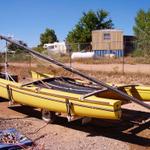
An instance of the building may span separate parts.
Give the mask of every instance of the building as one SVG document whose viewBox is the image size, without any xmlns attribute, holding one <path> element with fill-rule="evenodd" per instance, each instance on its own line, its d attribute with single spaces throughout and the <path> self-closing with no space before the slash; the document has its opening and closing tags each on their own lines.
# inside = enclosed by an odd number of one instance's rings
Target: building
<svg viewBox="0 0 150 150">
<path fill-rule="evenodd" d="M 106 56 L 113 55 L 117 57 L 119 57 L 123 56 L 124 51 L 123 50 L 123 32 L 122 30 L 110 29 L 104 29 L 102 30 L 96 30 L 92 31 L 92 49 L 94 52 L 96 57 L 97 56 Z"/>
<path fill-rule="evenodd" d="M 66 42 L 53 42 L 55 43 L 50 43 L 44 44 L 43 48 L 47 49 L 49 51 L 47 52 L 52 52 L 64 54 L 67 52 L 67 47 L 65 43 Z"/>
</svg>

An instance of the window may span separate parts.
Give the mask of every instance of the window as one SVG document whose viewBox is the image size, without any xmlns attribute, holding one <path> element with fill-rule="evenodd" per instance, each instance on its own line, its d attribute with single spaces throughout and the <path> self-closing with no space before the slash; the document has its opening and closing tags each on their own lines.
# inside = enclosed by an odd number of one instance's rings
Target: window
<svg viewBox="0 0 150 150">
<path fill-rule="evenodd" d="M 54 49 L 54 46 L 48 46 L 49 51 L 50 49 Z"/>
<path fill-rule="evenodd" d="M 104 40 L 110 40 L 111 38 L 110 33 L 104 33 L 104 38 L 103 36 Z"/>
</svg>

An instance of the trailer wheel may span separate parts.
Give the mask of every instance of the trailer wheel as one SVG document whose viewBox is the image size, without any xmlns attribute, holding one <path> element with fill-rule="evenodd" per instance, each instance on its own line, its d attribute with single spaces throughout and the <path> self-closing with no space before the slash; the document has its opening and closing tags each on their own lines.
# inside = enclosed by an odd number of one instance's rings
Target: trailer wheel
<svg viewBox="0 0 150 150">
<path fill-rule="evenodd" d="M 56 119 L 56 115 L 55 112 L 43 109 L 41 110 L 42 116 L 42 120 L 43 120 L 47 123 L 54 123 Z"/>
</svg>

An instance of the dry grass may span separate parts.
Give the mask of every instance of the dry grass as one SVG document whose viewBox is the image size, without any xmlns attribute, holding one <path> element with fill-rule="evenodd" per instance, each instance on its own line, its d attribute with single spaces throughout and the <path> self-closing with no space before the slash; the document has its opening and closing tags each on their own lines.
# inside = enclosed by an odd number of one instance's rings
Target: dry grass
<svg viewBox="0 0 150 150">
<path fill-rule="evenodd" d="M 94 59 L 90 58 L 86 59 L 77 59 L 72 61 L 75 62 L 86 64 L 122 64 L 124 60 L 125 65 L 126 64 L 150 64 L 150 58 L 140 57 L 125 57 L 123 61 L 123 58 L 108 58 L 102 57 L 100 58 Z"/>
<path fill-rule="evenodd" d="M 138 73 L 130 73 L 126 74 L 111 72 L 87 72 L 86 70 L 86 74 L 87 73 L 91 76 L 96 77 L 96 78 L 105 82 L 119 84 L 119 83 L 126 84 L 139 84 L 150 85 L 150 75 Z"/>
<path fill-rule="evenodd" d="M 70 60 L 70 56 L 67 54 L 68 55 L 52 54 L 49 56 L 63 63 L 69 63 L 70 61 L 72 62 L 76 62 L 84 64 L 122 64 L 123 62 L 124 61 L 125 64 L 150 64 L 150 58 L 148 57 L 133 57 L 127 56 L 129 57 L 124 57 L 124 60 L 123 59 L 122 57 L 120 58 L 110 58 L 104 57 L 96 58 L 92 59 L 94 58 L 89 58 Z M 35 61 L 32 57 L 32 61 L 34 62 Z"/>
<path fill-rule="evenodd" d="M 123 74 L 118 72 L 118 68 L 114 68 L 112 72 L 94 71 L 82 71 L 81 69 L 82 72 L 105 82 L 118 83 L 124 83 L 129 84 L 133 83 L 135 84 L 139 83 L 146 84 L 150 84 L 150 75 L 146 74 L 137 73 L 133 73 Z M 59 67 L 55 67 L 52 65 L 48 65 L 48 63 L 46 62 L 42 62 L 41 60 L 33 59 L 33 57 L 31 63 L 39 64 L 36 67 L 36 65 L 33 67 L 28 67 L 30 66 L 29 62 L 30 61 L 26 62 L 26 66 L 22 67 L 23 66 L 9 66 L 8 69 L 10 73 L 19 75 L 19 80 L 30 78 L 31 78 L 30 73 L 31 70 L 37 71 L 43 73 L 47 73 L 55 75 L 62 75 L 71 77 L 75 77 L 75 75 L 71 73 L 66 71 Z M 89 64 L 104 63 L 122 63 L 122 58 L 114 59 L 116 58 L 110 59 L 103 58 L 101 59 L 92 60 L 94 59 L 75 60 L 83 63 Z M 150 59 L 142 58 L 144 57 L 138 58 L 126 57 L 125 60 L 126 63 L 134 64 L 139 62 L 142 63 L 150 63 Z M 67 62 L 69 61 L 68 56 L 55 56 L 56 59 L 63 62 L 63 61 Z M 0 71 L 3 71 L 2 67 L 0 67 Z"/>
<path fill-rule="evenodd" d="M 72 60 L 73 62 L 77 62 L 85 64 L 110 64 L 114 63 L 116 64 L 124 62 L 122 58 L 112 58 L 100 57 L 102 58 L 92 59 L 82 59 Z M 7 54 L 8 60 L 8 62 L 25 62 L 29 63 L 29 62 L 31 58 L 32 56 L 32 61 L 33 61 L 33 56 L 29 55 L 31 54 L 25 52 L 24 50 L 22 53 L 16 53 L 15 55 L 13 54 Z M 128 56 L 124 58 L 125 63 L 130 64 L 150 64 L 150 59 L 148 56 L 147 58 L 143 57 L 134 57 Z M 45 55 L 49 55 L 49 57 L 56 58 L 54 59 L 61 61 L 59 62 L 68 63 L 70 62 L 70 55 L 68 54 L 57 54 L 55 53 L 47 54 L 47 52 L 44 52 Z M 0 61 L 1 63 L 4 62 L 5 58 L 5 55 L 4 54 L 0 54 Z"/>
<path fill-rule="evenodd" d="M 119 83 L 130 84 L 139 84 L 150 85 L 150 76 L 149 74 L 133 73 L 124 74 L 113 71 L 114 72 L 104 72 L 98 71 L 94 72 L 88 71 L 84 71 L 80 70 L 83 72 L 88 75 L 96 78 L 102 81 L 110 83 L 115 83 L 115 84 Z M 69 72 L 64 70 L 65 69 L 59 68 L 55 68 L 54 66 L 50 65 L 48 67 L 44 67 L 39 65 L 38 67 L 27 68 L 17 67 L 9 67 L 9 72 L 19 75 L 19 80 L 21 80 L 31 78 L 30 71 L 32 70 L 37 71 L 41 73 L 47 73 L 59 76 L 64 76 L 73 77 L 82 78 Z"/>
<path fill-rule="evenodd" d="M 109 58 L 105 57 L 95 58 L 79 59 L 71 60 L 72 62 L 76 62 L 86 64 L 122 64 L 123 62 L 124 61 L 124 63 L 129 64 L 150 64 L 150 58 L 148 57 L 135 57 L 127 56 L 129 57 L 124 57 L 124 60 L 123 60 L 122 56 L 121 58 Z M 54 58 L 59 61 L 63 63 L 69 63 L 70 61 L 70 57 L 67 53 L 67 55 L 53 54 L 52 53 L 51 57 Z"/>
<path fill-rule="evenodd" d="M 102 57 L 100 58 L 95 58 L 79 59 L 71 60 L 72 62 L 76 62 L 86 64 L 122 64 L 123 62 L 123 58 L 112 58 Z M 18 62 L 22 63 L 24 62 L 28 63 L 31 61 L 30 58 L 31 60 L 32 58 L 32 62 L 37 61 L 33 58 L 34 57 L 30 55 L 24 52 L 25 53 L 22 53 L 14 55 L 8 55 L 8 62 Z M 136 57 L 126 56 L 128 57 L 124 57 L 124 62 L 127 64 L 150 64 L 150 58 L 148 57 Z M 64 54 L 66 55 L 51 53 L 53 54 L 49 54 L 49 57 L 51 57 L 63 63 L 69 63 L 70 61 L 70 55 L 68 54 Z M 2 55 L 0 55 L 0 61 L 1 63 L 4 62 L 4 56 Z"/>
</svg>

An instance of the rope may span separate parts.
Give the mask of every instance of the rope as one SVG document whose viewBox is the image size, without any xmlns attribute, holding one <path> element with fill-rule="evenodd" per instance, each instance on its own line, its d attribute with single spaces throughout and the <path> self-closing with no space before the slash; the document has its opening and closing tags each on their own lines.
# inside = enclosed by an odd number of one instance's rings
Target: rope
<svg viewBox="0 0 150 150">
<path fill-rule="evenodd" d="M 45 124 L 39 128 L 32 132 L 26 133 L 29 134 L 36 134 L 38 132 L 42 129 L 46 127 L 49 123 L 47 123 Z"/>
</svg>

